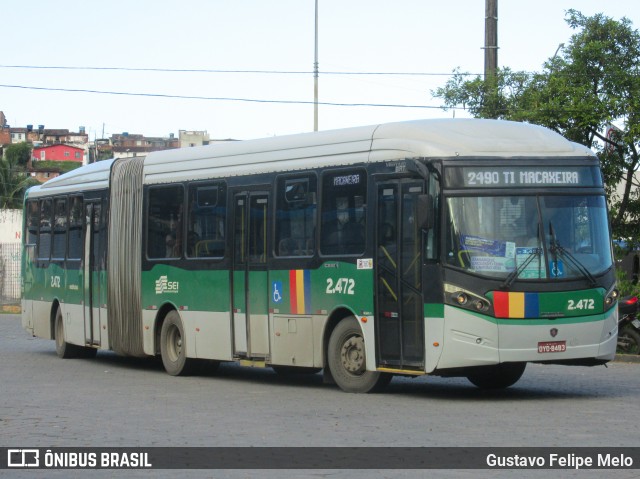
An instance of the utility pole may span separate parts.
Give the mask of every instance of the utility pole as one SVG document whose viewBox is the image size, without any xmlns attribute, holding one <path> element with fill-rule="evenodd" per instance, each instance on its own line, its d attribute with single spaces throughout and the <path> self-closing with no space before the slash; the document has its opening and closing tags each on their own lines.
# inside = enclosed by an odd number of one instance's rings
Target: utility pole
<svg viewBox="0 0 640 479">
<path fill-rule="evenodd" d="M 487 81 L 491 76 L 496 76 L 497 70 L 497 52 L 498 48 L 497 31 L 497 22 L 498 18 L 497 11 L 497 0 L 485 0 L 485 44 L 484 48 L 485 52 L 484 74 Z"/>
<path fill-rule="evenodd" d="M 314 44 L 315 46 L 314 69 L 314 131 L 318 131 L 318 0 L 315 0 L 315 40 Z"/>
<path fill-rule="evenodd" d="M 485 91 L 487 108 L 484 115 L 485 117 L 494 118 L 498 118 L 498 100 L 497 55 L 498 51 L 497 30 L 497 0 L 485 0 L 485 64 L 484 79 L 487 90 Z"/>
</svg>

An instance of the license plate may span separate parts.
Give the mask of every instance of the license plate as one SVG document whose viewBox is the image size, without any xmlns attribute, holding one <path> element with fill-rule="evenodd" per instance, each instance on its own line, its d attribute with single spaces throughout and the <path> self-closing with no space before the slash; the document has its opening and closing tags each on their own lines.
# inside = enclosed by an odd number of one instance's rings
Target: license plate
<svg viewBox="0 0 640 479">
<path fill-rule="evenodd" d="M 566 341 L 549 341 L 547 342 L 538 342 L 538 353 L 551 353 L 566 352 Z"/>
<path fill-rule="evenodd" d="M 635 319 L 630 322 L 638 329 L 640 329 L 640 320 L 636 319 Z"/>
</svg>

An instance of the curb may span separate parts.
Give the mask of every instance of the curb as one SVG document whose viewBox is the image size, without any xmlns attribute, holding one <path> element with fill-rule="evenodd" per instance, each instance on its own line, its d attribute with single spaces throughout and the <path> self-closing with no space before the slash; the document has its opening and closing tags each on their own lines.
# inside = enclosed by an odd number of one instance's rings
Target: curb
<svg viewBox="0 0 640 479">
<path fill-rule="evenodd" d="M 21 312 L 21 306 L 19 305 L 2 305 L 0 311 L 0 313 L 16 314 L 20 314 Z"/>
<path fill-rule="evenodd" d="M 640 363 L 640 355 L 617 354 L 614 359 L 614 362 L 635 363 Z"/>
</svg>

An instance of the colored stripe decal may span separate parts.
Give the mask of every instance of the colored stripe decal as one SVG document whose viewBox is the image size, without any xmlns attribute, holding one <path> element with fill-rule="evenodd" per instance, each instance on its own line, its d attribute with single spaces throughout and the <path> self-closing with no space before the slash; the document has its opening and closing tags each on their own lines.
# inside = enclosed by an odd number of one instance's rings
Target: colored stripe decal
<svg viewBox="0 0 640 479">
<path fill-rule="evenodd" d="M 509 293 L 508 299 L 509 305 L 509 317 L 516 318 L 523 318 L 525 313 L 524 302 L 524 293 Z"/>
<path fill-rule="evenodd" d="M 296 270 L 296 285 L 297 305 L 297 309 L 294 313 L 299 314 L 304 313 L 305 309 L 304 283 L 304 275 L 303 277 L 304 271 L 302 270 Z"/>
<path fill-rule="evenodd" d="M 296 274 L 296 270 L 290 270 L 289 274 L 290 294 L 290 300 L 291 312 L 296 315 L 298 306 L 297 299 L 297 287 Z"/>
<path fill-rule="evenodd" d="M 539 317 L 539 297 L 538 293 L 532 293 L 512 292 L 512 293 L 496 291 L 493 295 L 495 316 L 498 318 L 534 318 Z"/>
<path fill-rule="evenodd" d="M 310 314 L 311 308 L 311 274 L 310 270 L 289 270 L 290 298 L 291 314 Z"/>
<path fill-rule="evenodd" d="M 525 293 L 525 311 L 526 313 L 525 317 L 529 318 L 540 317 L 539 308 L 539 295 L 536 293 Z"/>
<path fill-rule="evenodd" d="M 499 318 L 505 318 L 509 317 L 509 310 L 508 303 L 509 305 L 508 297 L 508 293 L 499 291 L 495 291 L 494 294 L 494 308 L 495 316 Z"/>
<path fill-rule="evenodd" d="M 304 270 L 304 290 L 305 306 L 304 310 L 305 314 L 311 314 L 311 270 Z"/>
</svg>

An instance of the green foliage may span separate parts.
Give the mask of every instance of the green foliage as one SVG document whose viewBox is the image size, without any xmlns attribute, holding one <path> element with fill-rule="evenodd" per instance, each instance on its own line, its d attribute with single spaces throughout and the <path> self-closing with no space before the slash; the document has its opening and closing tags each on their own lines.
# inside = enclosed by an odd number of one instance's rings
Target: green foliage
<svg viewBox="0 0 640 479">
<path fill-rule="evenodd" d="M 80 167 L 83 165 L 79 162 L 69 161 L 52 161 L 46 160 L 44 161 L 38 161 L 33 163 L 34 170 L 39 171 L 46 170 L 50 171 L 53 170 L 58 171 L 62 174 Z"/>
<path fill-rule="evenodd" d="M 442 87 L 432 92 L 434 96 L 443 99 L 445 108 L 464 107 L 475 117 L 504 119 L 539 124 L 556 131 L 571 140 L 585 145 L 596 152 L 601 160 L 611 212 L 611 219 L 614 236 L 634 241 L 640 240 L 640 194 L 634 174 L 640 165 L 639 147 L 640 143 L 640 35 L 627 18 L 617 21 L 598 13 L 589 18 L 574 10 L 568 10 L 566 21 L 576 32 L 562 51 L 544 64 L 543 71 L 538 73 L 514 72 L 507 68 L 500 69 L 495 77 L 486 80 L 481 77 L 470 78 L 467 74 L 455 71 L 453 77 Z M 606 131 L 614 123 L 618 128 L 612 137 L 606 137 Z"/>
<path fill-rule="evenodd" d="M 30 145 L 25 142 L 20 142 L 22 143 L 11 144 L 5 147 L 5 156 L 11 163 L 22 166 L 26 166 L 31 157 L 32 149 Z"/>
<path fill-rule="evenodd" d="M 35 184 L 39 184 L 36 180 L 28 175 L 25 168 L 18 164 L 15 156 L 0 158 L 0 209 L 21 209 L 24 195 L 27 188 Z"/>
</svg>

